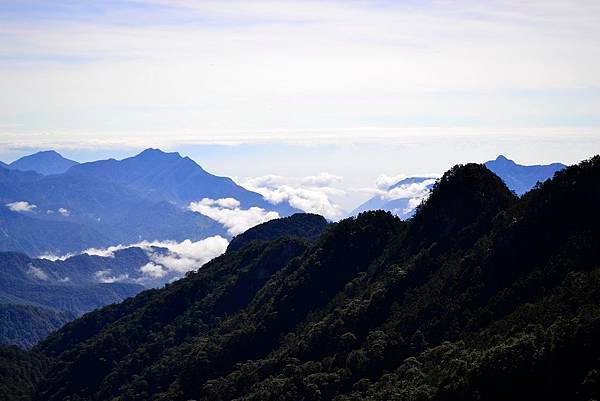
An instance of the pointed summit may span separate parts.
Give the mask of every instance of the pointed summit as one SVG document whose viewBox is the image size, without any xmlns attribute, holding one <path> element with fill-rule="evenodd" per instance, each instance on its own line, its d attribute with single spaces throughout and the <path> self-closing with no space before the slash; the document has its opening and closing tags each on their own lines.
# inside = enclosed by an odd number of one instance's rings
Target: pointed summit
<svg viewBox="0 0 600 401">
<path fill-rule="evenodd" d="M 553 177 L 554 173 L 567 167 L 559 163 L 555 163 L 548 165 L 531 165 L 533 166 L 520 165 L 500 154 L 496 159 L 485 163 L 485 166 L 501 178 L 508 186 L 512 190 L 518 195 L 521 195 L 533 188 L 538 181 L 541 182 Z"/>
<path fill-rule="evenodd" d="M 12 169 L 24 171 L 34 171 L 44 175 L 59 174 L 63 173 L 73 166 L 79 164 L 78 162 L 65 158 L 57 152 L 53 150 L 49 150 L 45 151 L 41 151 L 31 155 L 25 156 L 11 163 L 9 166 Z"/>
<path fill-rule="evenodd" d="M 145 196 L 155 201 L 165 201 L 186 209 L 191 202 L 199 201 L 204 198 L 218 199 L 223 198 L 234 198 L 240 202 L 242 208 L 249 208 L 254 206 L 278 212 L 280 216 L 286 216 L 299 211 L 286 204 L 274 205 L 265 200 L 260 194 L 246 190 L 227 177 L 220 177 L 209 173 L 189 157 L 183 157 L 177 152 L 165 152 L 159 149 L 149 148 L 134 156 L 121 160 L 105 160 L 82 164 L 70 170 L 68 174 L 90 176 L 108 181 L 116 182 L 138 191 Z"/>
</svg>

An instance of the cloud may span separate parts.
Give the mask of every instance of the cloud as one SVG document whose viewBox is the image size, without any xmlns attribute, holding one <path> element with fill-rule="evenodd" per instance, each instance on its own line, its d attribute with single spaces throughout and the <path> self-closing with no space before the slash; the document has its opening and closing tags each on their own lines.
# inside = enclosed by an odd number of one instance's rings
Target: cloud
<svg viewBox="0 0 600 401">
<path fill-rule="evenodd" d="M 58 213 L 65 217 L 68 217 L 70 215 L 70 211 L 68 209 L 64 208 L 59 208 L 58 211 Z"/>
<path fill-rule="evenodd" d="M 248 178 L 240 181 L 240 184 L 247 189 L 260 193 L 269 202 L 275 204 L 286 202 L 292 206 L 305 212 L 319 214 L 331 220 L 337 220 L 343 217 L 345 213 L 343 209 L 329 197 L 344 195 L 346 191 L 330 186 L 342 181 L 342 177 L 327 173 L 321 173 L 317 175 L 300 178 L 286 177 L 275 175 L 268 175 L 257 177 Z"/>
<path fill-rule="evenodd" d="M 377 189 L 383 190 L 387 190 L 390 187 L 402 180 L 406 178 L 406 175 L 402 174 L 394 176 L 389 176 L 385 174 L 382 174 L 378 176 L 378 177 L 375 184 Z"/>
<path fill-rule="evenodd" d="M 153 279 L 158 279 L 162 278 L 168 274 L 168 272 L 164 269 L 162 265 L 159 265 L 152 262 L 150 262 L 140 268 L 139 271 L 143 273 L 145 275 Z"/>
<path fill-rule="evenodd" d="M 390 188 L 386 191 L 382 191 L 380 195 L 381 199 L 391 200 L 411 198 L 420 198 L 428 194 L 430 190 L 429 187 L 434 184 L 436 180 L 432 178 L 419 182 L 407 184 L 403 184 L 395 187 Z"/>
<path fill-rule="evenodd" d="M 49 278 L 46 272 L 45 273 L 42 269 L 35 266 L 31 264 L 29 264 L 27 272 L 29 274 L 40 280 L 44 280 L 45 282 Z"/>
<path fill-rule="evenodd" d="M 228 241 L 224 238 L 220 236 L 213 236 L 194 242 L 190 240 L 186 240 L 181 242 L 167 241 L 156 242 L 151 246 L 169 249 L 168 253 L 152 252 L 149 254 L 150 258 L 155 265 L 161 266 L 168 272 L 182 273 L 199 268 L 212 259 L 224 253 L 228 245 Z M 150 268 L 145 268 L 150 272 Z"/>
<path fill-rule="evenodd" d="M 191 202 L 188 208 L 192 211 L 202 214 L 220 223 L 227 229 L 229 234 L 233 235 L 237 235 L 254 226 L 280 217 L 278 213 L 273 211 L 267 211 L 258 207 L 252 207 L 248 209 L 242 209 L 239 207 L 240 203 L 236 200 L 232 198 L 214 199 L 205 198 L 197 202 Z"/>
<path fill-rule="evenodd" d="M 197 241 L 185 240 L 181 242 L 169 241 L 145 241 L 128 245 L 117 245 L 102 249 L 96 248 L 91 248 L 82 252 L 91 255 L 106 257 L 114 257 L 115 252 L 132 247 L 137 247 L 143 249 L 151 261 L 139 268 L 140 273 L 148 279 L 158 279 L 167 276 L 179 277 L 185 272 L 199 268 L 212 259 L 224 253 L 228 245 L 228 240 L 220 236 L 213 236 Z M 109 271 L 103 270 L 96 273 L 96 278 L 104 281 L 113 279 L 119 281 L 125 280 L 130 277 L 113 277 Z M 137 282 L 145 282 L 143 278 Z M 166 249 L 166 253 L 162 250 Z"/>
<path fill-rule="evenodd" d="M 123 274 L 115 276 L 112 273 L 110 269 L 108 269 L 104 270 L 96 271 L 94 275 L 97 281 L 101 283 L 113 283 L 125 281 L 129 278 L 129 274 Z"/>
<path fill-rule="evenodd" d="M 314 176 L 309 176 L 305 177 L 301 180 L 301 184 L 304 185 L 318 187 L 331 187 L 332 185 L 340 183 L 343 179 L 343 177 L 327 173 L 321 173 Z"/>
<path fill-rule="evenodd" d="M 100 2 L 93 22 L 83 7 L 73 6 L 77 3 L 57 0 L 52 12 L 36 7 L 8 7 L 15 10 L 1 15 L 0 25 L 7 39 L 2 42 L 4 95 L 0 100 L 0 120 L 11 122 L 2 130 L 11 135 L 6 142 L 40 145 L 40 141 L 93 147 L 100 143 L 124 144 L 172 140 L 168 134 L 186 131 L 191 133 L 174 135 L 173 142 L 199 140 L 212 143 L 225 140 L 261 141 L 267 135 L 278 140 L 301 139 L 306 132 L 319 139 L 370 138 L 382 126 L 397 132 L 398 128 L 474 126 L 476 130 L 527 126 L 527 117 L 547 118 L 559 113 L 569 116 L 596 116 L 598 99 L 568 94 L 571 88 L 599 88 L 597 39 L 599 30 L 597 1 L 482 2 L 470 1 L 440 2 L 256 2 L 162 1 L 160 7 L 132 7 L 133 2 Z M 81 127 L 93 127 L 96 135 L 90 135 Z M 560 134 L 567 138 L 576 123 Z M 52 93 L 52 101 L 47 101 L 41 93 Z M 60 118 L 70 110 L 72 119 Z M 52 136 L 42 134 L 52 128 Z"/>
<path fill-rule="evenodd" d="M 239 208 L 241 203 L 236 199 L 229 197 L 230 198 L 223 198 L 215 200 L 208 198 L 204 198 L 200 201 L 203 205 L 210 206 L 217 206 L 221 208 L 232 209 Z"/>
<path fill-rule="evenodd" d="M 29 202 L 25 201 L 18 201 L 14 202 L 5 204 L 7 208 L 12 211 L 21 213 L 24 212 L 32 212 L 38 207 L 34 204 L 30 204 Z"/>
<path fill-rule="evenodd" d="M 436 182 L 436 178 L 426 178 L 421 181 L 397 185 L 398 181 L 408 178 L 404 175 L 391 176 L 381 175 L 376 179 L 376 188 L 363 188 L 359 191 L 371 193 L 384 202 L 380 207 L 387 209 L 386 203 L 397 200 L 407 200 L 406 206 L 401 208 L 396 208 L 388 209 L 393 213 L 401 217 L 406 217 L 412 213 L 429 195 L 431 190 L 431 186 Z"/>
</svg>

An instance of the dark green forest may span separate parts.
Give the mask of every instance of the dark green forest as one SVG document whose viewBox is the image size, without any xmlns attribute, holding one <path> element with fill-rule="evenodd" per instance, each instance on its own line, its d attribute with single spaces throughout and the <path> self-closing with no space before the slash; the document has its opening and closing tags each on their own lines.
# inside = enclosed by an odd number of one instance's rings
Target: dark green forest
<svg viewBox="0 0 600 401">
<path fill-rule="evenodd" d="M 443 176 L 412 219 L 404 222 L 387 212 L 369 212 L 327 226 L 315 241 L 277 227 L 278 239 L 245 241 L 181 280 L 87 314 L 54 333 L 28 353 L 7 349 L 2 366 L 18 366 L 2 372 L 0 388 L 14 392 L 0 399 L 45 401 L 250 400 L 262 401 L 349 400 L 592 400 L 600 398 L 600 156 L 561 171 L 519 198 L 482 164 L 457 165 Z"/>
</svg>

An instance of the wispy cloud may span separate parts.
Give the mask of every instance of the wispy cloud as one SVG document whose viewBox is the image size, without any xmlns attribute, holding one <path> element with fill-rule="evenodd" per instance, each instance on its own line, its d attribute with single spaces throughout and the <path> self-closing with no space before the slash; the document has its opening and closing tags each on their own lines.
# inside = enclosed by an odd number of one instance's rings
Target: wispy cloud
<svg viewBox="0 0 600 401">
<path fill-rule="evenodd" d="M 599 4 L 589 1 L 518 1 L 392 2 L 380 2 L 164 1 L 145 0 L 86 4 L 61 0 L 50 3 L 39 1 L 7 1 L 0 10 L 0 117 L 3 135 L 13 135 L 19 143 L 34 145 L 43 131 L 53 135 L 44 139 L 70 146 L 93 146 L 98 143 L 114 146 L 167 140 L 176 143 L 271 141 L 307 141 L 367 139 L 387 128 L 395 138 L 406 134 L 406 129 L 428 127 L 477 129 L 481 135 L 499 128 L 560 128 L 564 138 L 582 121 L 597 128 L 600 90 Z"/>
</svg>

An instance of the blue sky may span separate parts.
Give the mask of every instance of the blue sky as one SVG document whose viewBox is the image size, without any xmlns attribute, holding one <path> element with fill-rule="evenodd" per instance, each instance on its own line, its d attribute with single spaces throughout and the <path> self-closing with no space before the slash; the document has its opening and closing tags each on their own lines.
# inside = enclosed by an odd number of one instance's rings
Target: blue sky
<svg viewBox="0 0 600 401">
<path fill-rule="evenodd" d="M 81 161 L 102 157 L 124 157 L 146 147 L 159 147 L 188 154 L 215 173 L 242 177 L 275 174 L 298 177 L 326 172 L 342 176 L 347 195 L 338 201 L 347 206 L 368 195 L 350 189 L 372 185 L 379 174 L 440 172 L 458 162 L 487 160 L 502 152 L 524 163 L 559 161 L 573 163 L 600 151 L 600 2 L 584 0 L 504 1 L 203 1 L 181 0 L 95 1 L 4 1 L 0 1 L 0 159 L 10 160 L 35 150 L 53 148 Z"/>
</svg>

